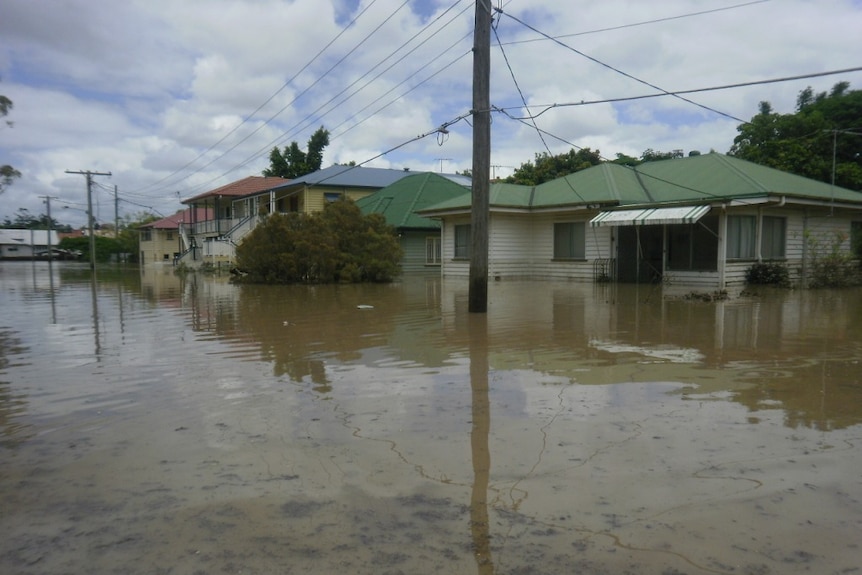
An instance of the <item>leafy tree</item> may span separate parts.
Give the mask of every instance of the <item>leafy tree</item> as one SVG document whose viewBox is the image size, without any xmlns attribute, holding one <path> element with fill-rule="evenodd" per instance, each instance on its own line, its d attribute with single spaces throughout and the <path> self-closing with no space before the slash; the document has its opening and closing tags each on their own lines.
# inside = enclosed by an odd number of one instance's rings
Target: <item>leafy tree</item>
<svg viewBox="0 0 862 575">
<path fill-rule="evenodd" d="M 321 213 L 308 214 L 295 212 L 271 215 L 251 232 L 237 248 L 237 267 L 247 274 L 244 280 L 253 283 L 292 283 L 383 282 L 390 281 L 397 275 L 402 252 L 393 228 L 387 225 L 381 214 L 364 215 L 351 200 L 341 200 L 327 205 Z"/>
<path fill-rule="evenodd" d="M 589 148 L 583 148 L 576 151 L 573 147 L 569 152 L 552 156 L 545 152 L 535 155 L 535 161 L 522 163 L 520 167 L 516 169 L 512 176 L 507 177 L 505 182 L 531 186 L 562 177 L 567 175 L 602 163 L 602 159 L 599 150 L 593 151 Z"/>
<path fill-rule="evenodd" d="M 323 151 L 329 144 L 329 131 L 321 127 L 313 133 L 307 144 L 307 152 L 302 151 L 296 141 L 292 141 L 290 145 L 285 147 L 283 153 L 275 146 L 270 153 L 270 166 L 261 173 L 265 176 L 271 177 L 296 178 L 320 169 L 323 158 Z"/>
<path fill-rule="evenodd" d="M 613 163 L 626 166 L 636 166 L 643 162 L 640 159 L 620 153 L 616 153 L 616 159 L 611 161 Z"/>
<path fill-rule="evenodd" d="M 96 258 L 97 262 L 102 263 L 109 261 L 112 254 L 116 254 L 122 252 L 116 239 L 99 236 L 95 236 L 94 241 Z M 90 258 L 90 248 L 89 237 L 70 237 L 61 239 L 58 248 L 72 251 L 76 250 L 81 252 L 84 260 L 89 262 Z"/>
<path fill-rule="evenodd" d="M 682 158 L 684 154 L 681 149 L 676 149 L 670 152 L 664 152 L 656 151 L 650 148 L 649 148 L 643 152 L 641 156 L 640 163 L 642 163 L 667 160 L 672 159 Z"/>
<path fill-rule="evenodd" d="M 748 123 L 740 125 L 729 154 L 747 160 L 825 182 L 830 183 L 833 177 L 833 153 L 835 183 L 848 189 L 862 190 L 862 155 L 860 151 L 861 138 L 856 131 L 862 124 L 862 91 L 849 90 L 849 82 L 839 82 L 828 92 L 816 93 L 809 87 L 801 91 L 797 98 L 796 112 L 792 114 L 780 114 L 774 111 L 769 102 L 761 102 L 758 113 Z"/>
<path fill-rule="evenodd" d="M 6 186 L 11 185 L 14 179 L 21 177 L 21 173 L 10 165 L 4 165 L 0 165 L 0 194 L 2 194 Z M 6 117 L 13 106 L 13 102 L 7 97 L 1 94 L 0 95 L 0 117 Z M 6 121 L 7 126 L 12 126 L 12 122 Z"/>
<path fill-rule="evenodd" d="M 7 216 L 0 227 L 6 228 L 25 229 L 42 229 L 40 230 L 51 229 L 61 231 L 67 230 L 70 227 L 59 224 L 57 220 L 52 217 L 50 220 L 46 214 L 41 214 L 37 216 L 32 215 L 26 208 L 19 208 L 15 215 L 14 220 L 10 220 Z"/>
</svg>

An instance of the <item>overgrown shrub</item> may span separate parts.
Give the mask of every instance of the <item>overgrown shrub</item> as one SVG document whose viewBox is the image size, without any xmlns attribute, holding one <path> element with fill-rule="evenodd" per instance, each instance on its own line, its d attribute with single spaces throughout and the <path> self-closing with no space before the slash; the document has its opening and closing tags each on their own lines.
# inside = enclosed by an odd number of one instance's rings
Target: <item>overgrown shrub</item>
<svg viewBox="0 0 862 575">
<path fill-rule="evenodd" d="M 790 287 L 790 277 L 788 268 L 783 262 L 757 262 L 747 269 L 745 274 L 746 282 L 751 285 L 774 285 L 780 287 Z"/>
<path fill-rule="evenodd" d="M 237 267 L 245 273 L 244 281 L 255 283 L 333 283 L 384 282 L 391 281 L 398 273 L 402 252 L 393 228 L 387 225 L 383 216 L 376 214 L 364 215 L 351 200 L 341 200 L 327 205 L 322 212 L 314 214 L 273 214 L 251 232 L 237 248 Z"/>
<path fill-rule="evenodd" d="M 859 270 L 852 255 L 847 253 L 830 253 L 825 256 L 816 258 L 813 263 L 809 287 L 816 288 L 826 287 L 827 288 L 846 287 L 859 284 Z"/>
<path fill-rule="evenodd" d="M 96 235 L 94 239 L 96 263 L 104 263 L 110 261 L 112 255 L 121 253 L 121 246 L 115 239 Z M 90 260 L 90 237 L 68 237 L 61 240 L 57 247 L 61 249 L 73 251 L 80 251 L 82 255 L 82 259 L 86 261 Z"/>
<path fill-rule="evenodd" d="M 835 288 L 846 287 L 859 284 L 860 276 L 858 268 L 855 264 L 853 253 L 841 249 L 848 237 L 846 233 L 836 232 L 827 247 L 823 247 L 815 237 L 807 237 L 812 258 L 812 264 L 808 286 L 812 288 Z"/>
</svg>

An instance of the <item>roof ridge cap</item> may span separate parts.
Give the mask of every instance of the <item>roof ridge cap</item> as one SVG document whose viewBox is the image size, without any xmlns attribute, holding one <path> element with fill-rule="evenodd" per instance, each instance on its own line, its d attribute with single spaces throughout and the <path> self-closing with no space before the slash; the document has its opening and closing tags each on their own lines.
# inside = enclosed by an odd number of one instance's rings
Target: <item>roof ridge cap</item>
<svg viewBox="0 0 862 575">
<path fill-rule="evenodd" d="M 728 157 L 722 154 L 715 153 L 708 156 L 713 156 L 726 167 L 753 185 L 762 192 L 769 193 L 769 189 L 765 187 L 758 181 L 744 172 L 730 161 Z M 752 162 L 748 162 L 756 166 L 769 168 L 767 166 L 761 166 Z M 733 159 L 742 162 L 746 162 L 748 161 L 737 158 Z"/>
<path fill-rule="evenodd" d="M 426 185 L 433 174 L 432 172 L 426 172 L 422 174 L 420 189 L 418 193 L 414 194 L 408 210 L 406 210 L 402 218 L 402 227 L 406 224 L 410 216 L 414 212 L 414 208 L 420 197 L 425 191 Z"/>
</svg>

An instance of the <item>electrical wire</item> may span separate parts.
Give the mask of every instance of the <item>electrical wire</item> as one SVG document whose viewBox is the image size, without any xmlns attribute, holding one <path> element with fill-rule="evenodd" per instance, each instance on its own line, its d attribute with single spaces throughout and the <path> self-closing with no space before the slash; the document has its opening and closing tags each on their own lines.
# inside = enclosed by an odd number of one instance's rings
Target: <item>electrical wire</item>
<svg viewBox="0 0 862 575">
<path fill-rule="evenodd" d="M 746 7 L 771 1 L 772 0 L 755 0 L 750 2 L 713 9 L 684 14 L 615 26 L 581 32 L 559 35 L 551 38 L 555 40 L 612 31 L 676 20 L 691 17 L 703 15 Z M 512 41 L 505 44 L 512 45 L 545 41 L 548 38 L 533 38 L 532 39 Z"/>
<path fill-rule="evenodd" d="M 145 186 L 135 191 L 141 191 L 155 186 L 167 180 L 183 171 L 227 139 L 227 138 L 233 134 L 242 126 L 249 122 L 254 115 L 262 109 L 291 84 L 306 70 L 331 46 L 355 24 L 363 14 L 375 4 L 377 0 L 371 0 L 369 4 L 364 8 L 352 19 L 350 23 L 346 26 L 307 62 L 289 79 L 285 83 L 239 123 L 225 135 L 198 155 L 188 163 L 161 179 Z M 276 116 L 286 109 L 286 107 L 280 110 Z M 273 117 L 266 121 L 272 121 Z"/>
<path fill-rule="evenodd" d="M 505 50 L 500 40 L 497 30 L 497 26 L 496 24 L 491 27 L 499 48 L 516 89 L 519 95 L 525 110 L 528 109 L 527 101 L 519 84 Z M 538 130 L 538 126 L 534 118 L 529 118 L 549 156 L 551 151 L 540 130 Z"/>
<path fill-rule="evenodd" d="M 621 102 L 680 95 L 746 87 L 821 77 L 862 71 L 862 66 L 849 68 L 775 78 L 701 88 L 665 92 L 657 94 L 651 94 L 594 100 L 582 100 L 578 102 L 546 104 L 535 104 L 526 108 L 543 108 L 541 112 L 524 117 L 519 119 L 537 118 L 553 108 L 570 107 Z M 512 107 L 496 108 L 497 111 L 504 111 L 521 107 Z M 750 122 L 730 117 L 744 124 L 749 124 Z"/>
<path fill-rule="evenodd" d="M 703 109 L 726 117 L 741 122 L 745 121 L 732 115 L 688 99 L 678 94 L 673 94 L 662 88 L 645 80 L 639 78 L 589 55 L 560 41 L 555 39 L 520 19 L 508 13 L 501 10 L 500 13 L 505 15 L 514 20 L 523 26 L 539 34 L 565 48 L 597 64 L 625 77 L 652 88 L 667 95 L 670 95 L 690 104 Z"/>
<path fill-rule="evenodd" d="M 309 91 L 318 84 L 330 73 L 352 55 L 368 40 L 375 34 L 396 14 L 405 6 L 409 3 L 410 0 L 405 0 L 401 5 L 380 24 L 376 27 L 367 35 L 353 48 L 348 53 L 343 56 L 324 73 L 292 100 L 268 119 L 222 153 L 186 176 L 178 181 L 182 181 L 186 179 L 208 167 L 220 159 L 246 141 L 271 122 L 298 99 Z M 284 135 L 281 136 L 263 148 L 264 149 L 273 143 L 279 141 Z M 204 184 L 200 184 L 192 189 L 199 189 Z M 256 156 L 263 152 L 260 149 L 256 154 Z M 210 184 L 213 180 L 205 183 Z"/>
<path fill-rule="evenodd" d="M 330 113 L 367 86 L 369 82 L 333 107 L 323 115 L 315 116 L 326 104 L 320 106 L 314 111 L 306 115 L 304 119 L 296 123 L 288 130 L 283 133 L 260 148 L 245 160 L 235 165 L 225 172 L 209 180 L 193 186 L 190 190 L 186 190 L 187 194 L 203 188 L 207 186 L 234 171 L 245 166 L 253 161 L 258 160 L 265 151 L 271 147 L 285 141 L 294 135 L 300 133 L 304 130 L 317 123 L 326 115 Z M 458 0 L 432 22 L 427 25 L 419 32 L 412 37 L 410 41 L 402 45 L 402 47 L 420 35 L 427 30 L 444 15 L 464 0 Z M 457 16 L 451 19 L 439 30 L 430 37 L 432 37 L 454 22 L 466 9 L 460 12 Z M 370 70 L 372 71 L 378 67 L 384 62 L 393 56 L 400 48 L 381 61 Z M 206 167 L 211 164 L 219 158 L 217 158 L 205 166 Z M 405 58 L 401 58 L 396 63 L 400 62 Z M 346 89 L 339 93 L 339 95 L 344 93 Z M 438 54 L 433 61 L 440 57 Z M 368 76 L 369 71 L 362 77 Z M 388 21 L 394 14 L 387 18 Z M 326 103 L 332 103 L 331 99 Z M 229 151 L 237 146 L 233 146 Z M 351 86 L 356 84 L 355 81 Z M 426 39 L 423 44 L 428 41 Z M 391 65 L 387 70 L 391 69 Z M 375 79 L 380 76 L 379 74 Z M 308 122 L 305 124 L 302 122 Z"/>
</svg>

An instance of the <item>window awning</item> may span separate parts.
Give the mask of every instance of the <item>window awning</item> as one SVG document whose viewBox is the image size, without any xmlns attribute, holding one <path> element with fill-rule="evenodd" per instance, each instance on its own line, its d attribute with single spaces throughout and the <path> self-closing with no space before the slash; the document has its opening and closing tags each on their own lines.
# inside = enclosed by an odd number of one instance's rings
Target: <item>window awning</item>
<svg viewBox="0 0 862 575">
<path fill-rule="evenodd" d="M 602 212 L 590 221 L 590 225 L 594 227 L 611 226 L 628 226 L 674 224 L 694 224 L 710 210 L 710 205 L 690 206 L 608 211 Z"/>
</svg>

